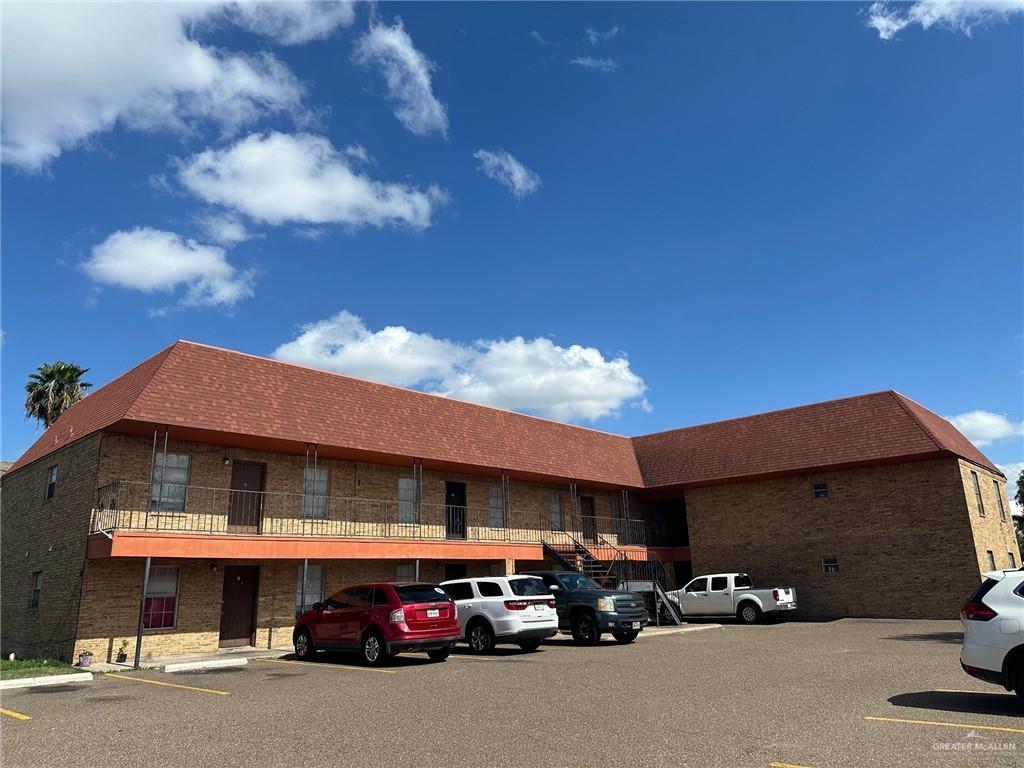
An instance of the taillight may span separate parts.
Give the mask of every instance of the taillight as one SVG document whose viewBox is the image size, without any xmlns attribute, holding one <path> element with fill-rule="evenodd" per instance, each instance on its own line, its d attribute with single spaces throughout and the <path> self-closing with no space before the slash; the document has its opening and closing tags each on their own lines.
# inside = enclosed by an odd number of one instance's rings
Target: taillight
<svg viewBox="0 0 1024 768">
<path fill-rule="evenodd" d="M 983 621 L 988 621 L 997 616 L 997 612 L 985 604 L 979 601 L 973 601 L 965 604 L 961 611 L 961 618 L 970 620 Z"/>
<path fill-rule="evenodd" d="M 773 600 L 778 601 L 779 599 L 779 591 L 776 589 L 772 589 L 772 594 Z"/>
<path fill-rule="evenodd" d="M 557 607 L 557 602 L 554 600 L 550 600 L 546 602 L 549 608 L 556 609 Z"/>
<path fill-rule="evenodd" d="M 529 607 L 530 603 L 528 601 L 516 600 L 507 600 L 503 602 L 507 610 L 524 610 Z"/>
<path fill-rule="evenodd" d="M 392 611 L 389 616 L 389 622 L 393 624 L 397 624 L 405 622 L 406 620 L 404 609 L 400 608 Z"/>
</svg>

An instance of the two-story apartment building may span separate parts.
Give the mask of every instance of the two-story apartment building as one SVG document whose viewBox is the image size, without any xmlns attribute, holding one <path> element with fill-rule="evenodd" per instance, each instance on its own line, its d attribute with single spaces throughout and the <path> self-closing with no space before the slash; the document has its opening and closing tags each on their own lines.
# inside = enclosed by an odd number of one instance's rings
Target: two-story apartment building
<svg viewBox="0 0 1024 768">
<path fill-rule="evenodd" d="M 187 342 L 177 342 L 72 406 L 2 478 L 2 653 L 69 656 L 88 648 L 105 661 L 127 640 L 132 653 L 141 623 L 144 656 L 208 651 L 232 645 L 287 647 L 296 611 L 354 580 L 440 579 L 505 573 L 546 563 L 599 575 L 641 572 L 672 587 L 695 571 L 737 570 L 796 585 L 803 608 L 817 615 L 952 616 L 983 570 L 1019 563 L 1003 475 L 949 423 L 896 392 L 883 392 L 636 438 L 615 435 Z"/>
</svg>

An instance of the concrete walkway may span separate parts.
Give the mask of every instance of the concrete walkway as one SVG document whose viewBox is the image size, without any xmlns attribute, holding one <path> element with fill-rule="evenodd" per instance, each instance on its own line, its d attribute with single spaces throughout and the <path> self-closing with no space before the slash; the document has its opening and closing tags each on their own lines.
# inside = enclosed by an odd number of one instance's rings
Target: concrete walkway
<svg viewBox="0 0 1024 768">
<path fill-rule="evenodd" d="M 293 651 L 292 645 L 269 649 L 259 649 L 249 646 L 236 648 L 222 649 L 212 653 L 190 654 L 142 658 L 139 666 L 144 669 L 157 669 L 169 664 L 175 664 L 185 662 L 217 661 L 228 659 L 255 658 L 264 657 L 278 657 Z M 129 655 L 127 663 L 115 663 L 95 662 L 89 667 L 84 669 L 97 672 L 121 672 L 132 669 L 134 660 L 133 656 Z"/>
</svg>

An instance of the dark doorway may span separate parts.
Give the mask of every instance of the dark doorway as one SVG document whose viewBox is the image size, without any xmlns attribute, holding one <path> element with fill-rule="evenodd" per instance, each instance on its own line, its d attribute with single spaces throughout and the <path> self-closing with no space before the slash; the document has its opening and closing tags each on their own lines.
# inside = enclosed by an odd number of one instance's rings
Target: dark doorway
<svg viewBox="0 0 1024 768">
<path fill-rule="evenodd" d="M 451 539 L 466 539 L 466 484 L 461 482 L 445 482 L 446 531 L 446 538 Z"/>
<path fill-rule="evenodd" d="M 651 544 L 661 546 L 688 546 L 688 527 L 685 500 L 681 498 L 654 500 L 650 505 L 650 518 L 649 523 Z"/>
<path fill-rule="evenodd" d="M 220 647 L 228 647 L 254 645 L 255 623 L 255 613 L 259 576 L 259 566 L 226 566 L 224 570 L 224 575 L 219 642 Z"/>
<path fill-rule="evenodd" d="M 444 579 L 445 581 L 457 579 L 462 579 L 467 577 L 467 566 L 464 564 L 446 564 L 444 567 L 445 574 Z"/>
<path fill-rule="evenodd" d="M 594 510 L 594 501 L 593 497 L 582 496 L 578 497 L 582 526 L 583 541 L 586 543 L 597 543 L 597 525 Z"/>
<path fill-rule="evenodd" d="M 231 533 L 259 533 L 262 516 L 265 466 L 261 463 L 234 461 L 232 465 L 231 486 L 227 524 L 227 530 Z"/>
</svg>

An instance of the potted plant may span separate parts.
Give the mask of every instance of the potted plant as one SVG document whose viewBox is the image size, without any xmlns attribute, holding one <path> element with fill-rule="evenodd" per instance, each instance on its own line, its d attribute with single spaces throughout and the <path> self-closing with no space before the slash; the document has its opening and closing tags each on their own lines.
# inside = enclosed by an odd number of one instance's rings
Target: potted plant
<svg viewBox="0 0 1024 768">
<path fill-rule="evenodd" d="M 116 657 L 116 662 L 121 663 L 125 663 L 127 660 L 127 650 L 130 642 L 126 639 L 122 640 L 122 641 Z"/>
<path fill-rule="evenodd" d="M 91 662 L 93 654 L 90 650 L 83 650 L 79 655 L 78 666 L 83 668 L 91 666 Z"/>
</svg>

